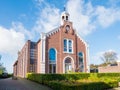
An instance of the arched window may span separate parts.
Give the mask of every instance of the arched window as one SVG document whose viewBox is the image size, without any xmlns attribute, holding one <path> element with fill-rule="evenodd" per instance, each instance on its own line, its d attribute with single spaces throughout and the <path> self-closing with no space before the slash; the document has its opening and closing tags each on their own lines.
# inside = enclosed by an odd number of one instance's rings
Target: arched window
<svg viewBox="0 0 120 90">
<path fill-rule="evenodd" d="M 51 48 L 49 51 L 49 60 L 54 61 L 56 60 L 56 52 L 54 48 Z"/>
<path fill-rule="evenodd" d="M 79 63 L 79 71 L 82 72 L 84 71 L 84 66 L 83 53 L 81 52 L 78 53 Z"/>
<path fill-rule="evenodd" d="M 66 16 L 66 20 L 68 20 L 68 16 Z"/>
<path fill-rule="evenodd" d="M 83 53 L 81 52 L 79 52 L 79 57 L 83 58 L 81 57 L 83 57 Z"/>
<path fill-rule="evenodd" d="M 49 51 L 49 73 L 56 73 L 56 50 L 53 48 L 52 47 Z"/>
<path fill-rule="evenodd" d="M 64 20 L 64 16 L 62 16 L 62 20 Z"/>
<path fill-rule="evenodd" d="M 67 52 L 67 41 L 68 40 L 64 39 L 64 51 Z"/>
</svg>

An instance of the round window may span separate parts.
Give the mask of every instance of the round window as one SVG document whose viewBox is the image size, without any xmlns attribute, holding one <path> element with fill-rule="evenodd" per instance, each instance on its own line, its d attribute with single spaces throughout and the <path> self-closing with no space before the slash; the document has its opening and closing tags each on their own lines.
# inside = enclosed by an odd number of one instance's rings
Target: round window
<svg viewBox="0 0 120 90">
<path fill-rule="evenodd" d="M 66 30 L 70 30 L 70 26 L 68 24 L 66 27 Z"/>
</svg>

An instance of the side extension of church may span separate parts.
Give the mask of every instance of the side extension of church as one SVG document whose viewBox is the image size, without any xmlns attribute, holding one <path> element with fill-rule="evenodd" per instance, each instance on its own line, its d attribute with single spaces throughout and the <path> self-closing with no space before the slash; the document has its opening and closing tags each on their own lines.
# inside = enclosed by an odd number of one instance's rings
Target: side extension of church
<svg viewBox="0 0 120 90">
<path fill-rule="evenodd" d="M 78 72 L 89 72 L 89 65 L 88 67 L 89 61 L 89 48 L 87 44 L 80 36 L 73 27 L 72 21 L 71 23 L 69 19 L 70 16 L 68 15 L 70 14 L 65 11 L 61 14 L 61 25 L 57 28 L 46 33 L 41 33 L 41 37 L 38 42 L 33 42 L 29 40 L 26 43 L 20 52 L 18 52 L 18 57 L 16 61 L 13 66 L 13 68 L 14 76 L 25 77 L 26 77 L 26 74 L 30 72 L 39 73 L 58 73 L 63 74 L 61 73 Z"/>
</svg>

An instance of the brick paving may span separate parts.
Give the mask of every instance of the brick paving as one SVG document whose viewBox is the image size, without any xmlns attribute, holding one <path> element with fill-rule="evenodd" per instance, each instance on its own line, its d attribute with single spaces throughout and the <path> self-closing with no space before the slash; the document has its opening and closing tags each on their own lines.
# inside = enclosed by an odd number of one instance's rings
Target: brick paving
<svg viewBox="0 0 120 90">
<path fill-rule="evenodd" d="M 0 90 L 53 90 L 48 87 L 34 82 L 24 79 L 12 80 L 12 78 L 7 78 L 9 79 L 0 79 Z"/>
</svg>

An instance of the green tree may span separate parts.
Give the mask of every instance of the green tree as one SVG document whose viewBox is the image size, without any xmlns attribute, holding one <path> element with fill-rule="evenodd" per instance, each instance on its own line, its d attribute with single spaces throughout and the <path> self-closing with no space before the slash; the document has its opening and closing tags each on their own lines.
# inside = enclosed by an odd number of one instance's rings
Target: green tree
<svg viewBox="0 0 120 90">
<path fill-rule="evenodd" d="M 2 72 L 6 71 L 6 69 L 3 65 L 3 63 L 1 63 L 2 54 L 1 56 L 0 54 L 0 74 L 2 74 Z"/>
</svg>

